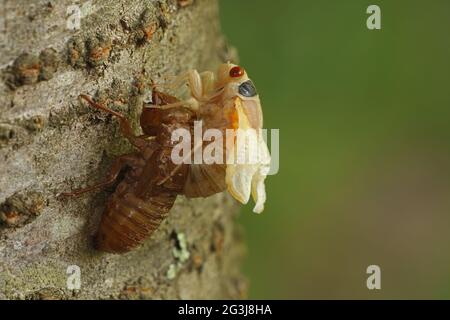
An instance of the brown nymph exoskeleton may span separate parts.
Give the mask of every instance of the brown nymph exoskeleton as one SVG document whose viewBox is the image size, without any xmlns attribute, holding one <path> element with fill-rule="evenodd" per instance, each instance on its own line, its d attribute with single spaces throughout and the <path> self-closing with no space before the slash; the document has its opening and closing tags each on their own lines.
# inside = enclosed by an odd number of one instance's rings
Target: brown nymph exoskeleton
<svg viewBox="0 0 450 320">
<path fill-rule="evenodd" d="M 262 122 L 262 113 L 259 98 L 253 84 L 241 67 L 228 63 L 221 65 L 216 76 L 211 72 L 200 73 L 192 70 L 174 80 L 172 87 L 188 83 L 190 90 L 190 99 L 180 100 L 172 96 L 161 92 L 154 86 L 151 105 L 144 105 L 140 120 L 143 136 L 135 136 L 127 119 L 121 114 L 96 103 L 86 95 L 80 96 L 92 106 L 109 113 L 119 120 L 122 133 L 136 149 L 136 152 L 120 156 L 115 161 L 106 180 L 93 186 L 63 194 L 67 196 L 74 196 L 113 184 L 123 169 L 127 168 L 124 178 L 119 183 L 108 201 L 95 238 L 95 247 L 99 250 L 114 253 L 126 252 L 140 245 L 151 233 L 157 229 L 172 207 L 178 194 L 188 197 L 205 197 L 228 189 L 232 196 L 242 203 L 248 202 L 251 193 L 256 203 L 254 211 L 259 213 L 263 210 L 266 197 L 265 193 L 264 180 L 269 171 L 270 155 L 261 134 Z M 223 133 L 223 157 L 223 162 L 201 163 L 187 161 L 180 163 L 173 162 L 173 152 L 177 142 L 173 138 L 174 133 L 181 129 L 193 134 L 195 121 L 201 121 L 204 130 L 213 129 Z M 227 133 L 237 129 L 255 129 L 257 136 L 256 141 L 258 156 L 258 162 L 244 163 L 229 160 L 247 152 L 248 146 L 234 134 L 228 139 Z M 185 158 L 190 158 L 198 148 L 206 148 L 212 141 L 198 145 L 190 141 L 191 150 Z"/>
</svg>

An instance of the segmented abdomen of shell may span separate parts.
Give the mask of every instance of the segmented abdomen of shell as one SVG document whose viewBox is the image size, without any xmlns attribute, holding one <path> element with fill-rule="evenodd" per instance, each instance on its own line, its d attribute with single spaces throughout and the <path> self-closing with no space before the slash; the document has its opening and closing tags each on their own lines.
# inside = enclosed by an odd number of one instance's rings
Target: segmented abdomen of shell
<svg viewBox="0 0 450 320">
<path fill-rule="evenodd" d="M 105 213 L 104 213 L 97 233 L 95 237 L 95 247 L 99 250 L 112 253 L 124 253 L 142 244 L 143 242 L 151 233 L 157 229 L 172 207 L 177 195 L 169 194 L 162 194 L 145 199 L 141 199 L 132 192 L 125 192 L 125 193 L 112 195 L 108 203 Z"/>
</svg>

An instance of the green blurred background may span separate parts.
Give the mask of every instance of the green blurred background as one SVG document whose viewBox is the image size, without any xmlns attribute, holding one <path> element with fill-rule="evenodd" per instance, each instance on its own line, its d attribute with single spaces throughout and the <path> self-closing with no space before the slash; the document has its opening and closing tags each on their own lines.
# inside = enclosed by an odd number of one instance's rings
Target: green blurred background
<svg viewBox="0 0 450 320">
<path fill-rule="evenodd" d="M 450 4 L 448 0 L 419 1 L 403 0 L 390 1 L 260 0 L 221 0 L 222 27 L 230 43 L 239 49 L 240 61 L 256 84 L 262 100 L 266 128 L 280 128 L 280 172 L 267 178 L 268 203 L 262 215 L 251 214 L 252 205 L 246 206 L 240 218 L 245 227 L 248 249 L 245 271 L 250 280 L 249 298 L 450 298 Z M 382 30 L 368 30 L 366 26 L 366 9 L 372 3 L 381 7 Z M 368 290 L 366 286 L 366 267 L 373 264 L 381 266 L 381 290 Z"/>
</svg>

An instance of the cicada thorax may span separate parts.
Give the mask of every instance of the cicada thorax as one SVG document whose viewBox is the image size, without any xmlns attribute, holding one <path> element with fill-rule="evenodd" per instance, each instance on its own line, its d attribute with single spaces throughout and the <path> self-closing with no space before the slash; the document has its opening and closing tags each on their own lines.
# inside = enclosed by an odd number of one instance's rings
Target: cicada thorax
<svg viewBox="0 0 450 320">
<path fill-rule="evenodd" d="M 184 190 L 184 194 L 188 197 L 207 197 L 226 190 L 226 180 L 225 182 L 226 170 L 227 144 L 226 139 L 227 134 L 226 130 L 232 127 L 223 106 L 214 102 L 201 105 L 201 113 L 198 117 L 197 121 L 201 121 L 201 126 L 203 135 L 202 146 L 199 151 L 194 140 L 193 147 L 194 151 L 201 152 L 201 163 L 195 163 L 195 159 L 193 156 L 192 163 L 189 167 L 187 179 Z M 213 134 L 208 134 L 208 130 L 214 130 Z M 215 156 L 219 148 L 220 150 L 219 155 Z M 208 160 L 208 157 L 213 158 Z"/>
<path fill-rule="evenodd" d="M 141 117 L 141 126 L 145 134 L 154 135 L 157 131 L 156 139 L 163 143 L 168 143 L 171 139 L 171 134 L 182 125 L 187 129 L 186 124 L 190 124 L 189 128 L 191 139 L 191 154 L 188 161 L 183 165 L 175 169 L 175 172 L 181 171 L 186 172 L 186 179 L 182 193 L 187 197 L 193 198 L 198 197 L 206 197 L 225 190 L 226 189 L 225 178 L 226 169 L 225 160 L 226 149 L 222 150 L 223 158 L 218 163 L 210 164 L 204 162 L 200 163 L 195 163 L 194 156 L 195 151 L 203 154 L 204 149 L 214 141 L 203 141 L 199 151 L 196 143 L 196 139 L 194 135 L 194 121 L 197 121 L 197 125 L 202 125 L 202 133 L 211 128 L 222 132 L 222 137 L 225 137 L 225 129 L 230 126 L 228 121 L 224 120 L 223 107 L 216 103 L 211 103 L 202 105 L 202 114 L 196 114 L 192 111 L 183 107 L 166 110 L 151 108 L 144 108 Z M 152 98 L 154 105 L 162 105 L 172 103 L 179 101 L 177 98 L 154 90 Z M 160 128 L 162 122 L 165 129 Z M 167 169 L 174 164 L 166 166 Z M 173 144 L 168 149 L 172 150 Z"/>
<path fill-rule="evenodd" d="M 158 137 L 161 136 L 162 125 L 180 125 L 184 126 L 192 124 L 196 117 L 195 113 L 187 108 L 181 107 L 166 109 L 152 108 L 152 105 L 159 106 L 174 103 L 179 101 L 178 99 L 170 95 L 154 90 L 152 96 L 152 104 L 148 105 L 144 105 L 140 118 L 140 125 L 144 134 L 150 136 L 154 136 Z"/>
</svg>

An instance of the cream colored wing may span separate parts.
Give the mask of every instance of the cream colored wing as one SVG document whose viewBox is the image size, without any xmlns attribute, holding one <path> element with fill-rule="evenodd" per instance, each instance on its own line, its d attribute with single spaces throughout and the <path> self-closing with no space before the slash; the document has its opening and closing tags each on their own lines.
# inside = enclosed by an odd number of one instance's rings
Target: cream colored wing
<svg viewBox="0 0 450 320">
<path fill-rule="evenodd" d="M 265 186 L 264 181 L 269 171 L 270 165 L 270 154 L 266 144 L 262 136 L 261 129 L 252 127 L 241 103 L 240 99 L 236 99 L 236 109 L 238 116 L 238 126 L 241 132 L 250 132 L 254 131 L 256 135 L 253 140 L 237 138 L 231 154 L 232 159 L 228 158 L 228 162 L 226 170 L 226 182 L 228 190 L 235 199 L 244 204 L 247 203 L 251 194 L 255 202 L 254 212 L 259 213 L 263 211 L 266 199 Z M 252 159 L 252 155 L 257 155 L 256 159 Z M 238 161 L 243 159 L 246 161 Z"/>
</svg>

